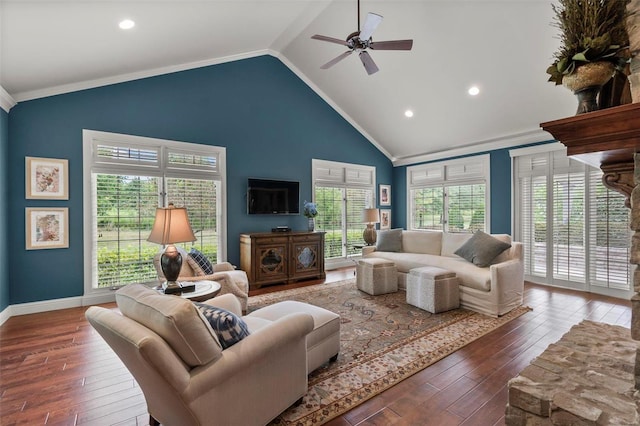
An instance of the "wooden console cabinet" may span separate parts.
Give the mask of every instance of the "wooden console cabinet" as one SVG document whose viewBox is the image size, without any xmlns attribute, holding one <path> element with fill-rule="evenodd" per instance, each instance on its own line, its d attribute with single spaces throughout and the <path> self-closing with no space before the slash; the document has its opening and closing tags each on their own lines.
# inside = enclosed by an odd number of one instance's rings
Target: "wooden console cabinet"
<svg viewBox="0 0 640 426">
<path fill-rule="evenodd" d="M 322 280 L 326 277 L 324 266 L 324 232 L 288 232 L 284 233 L 271 232 L 267 233 L 249 233 L 240 235 L 240 266 L 247 274 L 251 288 L 259 288 L 263 285 L 279 283 L 289 283 L 304 279 L 317 278 Z"/>
</svg>

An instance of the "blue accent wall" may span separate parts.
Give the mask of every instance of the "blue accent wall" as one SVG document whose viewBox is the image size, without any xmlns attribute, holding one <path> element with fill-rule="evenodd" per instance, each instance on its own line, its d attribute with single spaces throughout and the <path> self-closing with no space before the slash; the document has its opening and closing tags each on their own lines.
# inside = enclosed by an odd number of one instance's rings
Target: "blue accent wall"
<svg viewBox="0 0 640 426">
<path fill-rule="evenodd" d="M 308 223 L 303 216 L 249 216 L 246 212 L 246 186 L 248 177 L 300 180 L 301 201 L 312 199 L 311 162 L 312 158 L 376 166 L 378 183 L 391 183 L 394 174 L 391 162 L 279 60 L 269 55 L 19 103 L 10 112 L 7 126 L 11 141 L 7 156 L 0 151 L 0 157 L 6 174 L 19 180 L 8 188 L 8 204 L 0 206 L 1 211 L 9 213 L 8 246 L 12 248 L 10 304 L 77 296 L 83 295 L 83 189 L 82 174 L 82 129 L 89 129 L 227 147 L 227 180 L 228 260 L 237 265 L 239 261 L 239 234 L 245 232 L 268 231 L 278 225 L 287 225 L 294 229 L 305 230 Z M 25 200 L 23 183 L 25 156 L 64 158 L 69 159 L 70 197 L 69 201 Z M 25 207 L 69 207 L 70 245 L 69 249 L 25 250 Z M 6 306 L 6 280 L 2 280 L 0 300 Z M 0 133 L 2 148 L 8 145 L 7 131 Z M 394 209 L 399 203 L 392 192 Z"/>
<path fill-rule="evenodd" d="M 0 107 L 0 168 L 1 172 L 0 181 L 0 250 L 5 253 L 11 253 L 9 249 L 7 229 L 8 231 L 8 207 L 9 203 L 8 190 L 9 186 L 8 159 L 9 138 L 8 129 L 8 114 Z M 10 303 L 10 288 L 9 290 L 10 277 L 7 262 L 0 262 L 0 312 L 4 310 Z"/>
</svg>

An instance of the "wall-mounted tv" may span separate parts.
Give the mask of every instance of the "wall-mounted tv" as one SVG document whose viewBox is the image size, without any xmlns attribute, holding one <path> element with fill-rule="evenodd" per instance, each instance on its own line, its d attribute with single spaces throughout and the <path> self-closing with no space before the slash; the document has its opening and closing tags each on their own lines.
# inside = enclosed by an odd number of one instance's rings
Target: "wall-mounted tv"
<svg viewBox="0 0 640 426">
<path fill-rule="evenodd" d="M 293 181 L 275 180 L 248 178 L 247 203 L 247 210 L 248 214 L 275 214 L 292 215 L 300 213 L 299 187 L 299 182 Z"/>
</svg>

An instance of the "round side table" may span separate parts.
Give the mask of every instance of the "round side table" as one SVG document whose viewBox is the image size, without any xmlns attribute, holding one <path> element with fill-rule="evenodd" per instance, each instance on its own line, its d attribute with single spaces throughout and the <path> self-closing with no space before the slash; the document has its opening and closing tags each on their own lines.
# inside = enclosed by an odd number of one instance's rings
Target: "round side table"
<svg viewBox="0 0 640 426">
<path fill-rule="evenodd" d="M 221 286 L 219 282 L 215 281 L 195 281 L 195 290 L 190 292 L 176 293 L 171 295 L 179 296 L 190 300 L 199 302 L 204 301 L 210 299 L 214 297 L 220 292 Z M 161 293 L 164 293 L 161 285 L 158 286 L 154 287 L 154 289 Z"/>
</svg>

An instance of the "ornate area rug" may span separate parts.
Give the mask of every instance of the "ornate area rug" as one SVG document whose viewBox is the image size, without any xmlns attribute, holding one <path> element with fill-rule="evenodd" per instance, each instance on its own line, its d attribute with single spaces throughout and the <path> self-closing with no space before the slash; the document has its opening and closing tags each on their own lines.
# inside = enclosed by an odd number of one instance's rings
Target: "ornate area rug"
<svg viewBox="0 0 640 426">
<path fill-rule="evenodd" d="M 358 290 L 353 279 L 344 281 L 319 285 L 250 297 L 248 311 L 253 311 L 261 307 L 285 300 L 296 300 L 322 307 L 337 313 L 341 316 L 341 345 L 338 360 L 314 371 L 309 377 L 309 391 L 299 406 L 290 408 L 273 421 L 271 425 L 320 425 L 342 414 L 477 339 L 530 310 L 525 307 L 520 307 L 498 319 L 463 309 L 433 314 L 407 304 L 405 291 L 385 295 L 371 296 Z"/>
</svg>

